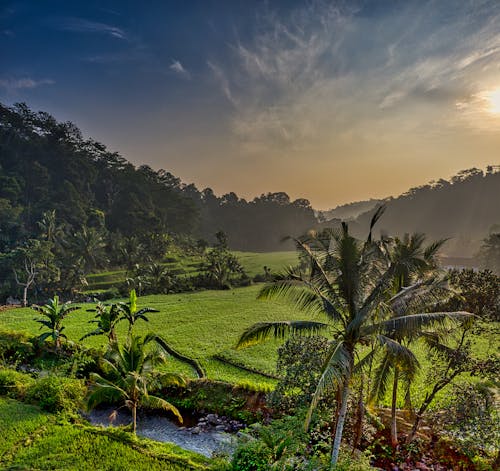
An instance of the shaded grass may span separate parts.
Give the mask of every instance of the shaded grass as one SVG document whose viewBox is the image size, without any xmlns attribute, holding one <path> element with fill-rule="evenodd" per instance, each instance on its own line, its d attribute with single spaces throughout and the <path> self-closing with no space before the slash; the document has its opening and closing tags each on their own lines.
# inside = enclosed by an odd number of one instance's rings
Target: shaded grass
<svg viewBox="0 0 500 471">
<path fill-rule="evenodd" d="M 0 464 L 4 454 L 17 444 L 22 441 L 48 423 L 51 417 L 49 414 L 44 413 L 37 407 L 21 403 L 12 399 L 0 398 L 0 429 L 1 433 L 0 446 Z"/>
</svg>

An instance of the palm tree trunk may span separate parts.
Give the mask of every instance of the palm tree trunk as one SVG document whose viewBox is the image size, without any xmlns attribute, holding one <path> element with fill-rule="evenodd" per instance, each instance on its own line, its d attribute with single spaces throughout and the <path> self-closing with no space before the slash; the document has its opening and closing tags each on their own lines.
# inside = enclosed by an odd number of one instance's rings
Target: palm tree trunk
<svg viewBox="0 0 500 471">
<path fill-rule="evenodd" d="M 335 436 L 332 450 L 331 461 L 331 467 L 334 467 L 337 463 L 338 460 L 340 447 L 347 410 L 347 404 L 349 393 L 349 378 L 346 378 L 344 383 L 342 395 L 342 399 L 340 411 L 338 418 L 335 432 Z"/>
<path fill-rule="evenodd" d="M 354 437 L 352 445 L 352 453 L 354 454 L 355 450 L 359 447 L 361 440 L 363 430 L 363 426 L 365 410 L 364 402 L 363 397 L 363 388 L 365 380 L 364 374 L 361 379 L 362 379 L 359 392 L 359 397 L 357 407 L 357 413 L 356 422 L 354 428 Z"/>
<path fill-rule="evenodd" d="M 396 411 L 397 399 L 397 395 L 399 375 L 399 369 L 397 364 L 394 369 L 394 375 L 392 396 L 391 413 L 391 443 L 393 448 L 396 448 L 398 446 L 397 423 Z"/>
<path fill-rule="evenodd" d="M 138 404 L 134 403 L 132 409 L 133 428 L 133 433 L 136 434 L 137 422 L 137 405 Z"/>
</svg>

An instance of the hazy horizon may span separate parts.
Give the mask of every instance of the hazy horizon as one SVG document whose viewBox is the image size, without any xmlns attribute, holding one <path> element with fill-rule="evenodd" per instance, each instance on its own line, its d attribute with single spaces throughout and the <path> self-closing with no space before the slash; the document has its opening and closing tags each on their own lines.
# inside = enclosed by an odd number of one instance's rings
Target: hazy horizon
<svg viewBox="0 0 500 471">
<path fill-rule="evenodd" d="M 0 6 L 0 27 L 2 66 L 0 73 L 0 99 L 3 103 L 26 102 L 32 109 L 50 112 L 59 120 L 72 120 L 87 136 L 97 139 L 132 162 L 165 169 L 200 188 L 211 187 L 218 195 L 232 191 L 248 199 L 268 192 L 285 191 L 293 198 L 306 197 L 316 209 L 328 209 L 348 202 L 396 196 L 413 187 L 456 174 L 460 170 L 500 163 L 500 3 L 492 1 L 369 2 L 230 1 L 152 2 L 146 8 L 138 2 L 10 1 Z"/>
</svg>

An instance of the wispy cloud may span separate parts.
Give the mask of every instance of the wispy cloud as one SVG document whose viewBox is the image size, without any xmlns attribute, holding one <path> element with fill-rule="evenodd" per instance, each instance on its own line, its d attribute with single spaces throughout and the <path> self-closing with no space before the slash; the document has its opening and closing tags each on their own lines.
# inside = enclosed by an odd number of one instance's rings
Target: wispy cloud
<svg viewBox="0 0 500 471">
<path fill-rule="evenodd" d="M 118 27 L 104 23 L 91 21 L 81 18 L 66 18 L 58 22 L 58 27 L 63 30 L 74 32 L 88 33 L 93 34 L 102 34 L 110 36 L 117 39 L 126 40 L 128 39 L 126 32 L 122 29 Z"/>
<path fill-rule="evenodd" d="M 215 79 L 228 101 L 235 105 L 238 103 L 233 96 L 230 86 L 229 81 L 221 67 L 215 64 L 210 61 L 206 61 L 208 66 L 212 72 Z"/>
<path fill-rule="evenodd" d="M 352 3 L 346 8 L 319 1 L 314 1 L 286 16 L 267 11 L 261 15 L 254 36 L 231 44 L 232 59 L 211 60 L 208 64 L 224 95 L 236 107 L 230 119 L 233 132 L 238 138 L 260 149 L 310 149 L 320 143 L 337 142 L 357 136 L 361 140 L 396 133 L 424 132 L 441 119 L 440 128 L 460 122 L 456 103 L 466 100 L 491 81 L 500 79 L 497 64 L 500 57 L 500 7 L 493 2 L 455 4 L 452 10 L 447 3 L 425 2 L 403 4 L 379 16 L 367 6 L 358 8 Z"/>
<path fill-rule="evenodd" d="M 189 71 L 182 65 L 180 61 L 177 60 L 173 60 L 169 67 L 169 69 L 181 77 L 189 80 L 191 79 L 191 75 Z"/>
<path fill-rule="evenodd" d="M 38 80 L 30 78 L 19 78 L 17 79 L 9 78 L 7 79 L 0 79 L 0 87 L 5 89 L 11 91 L 26 89 L 33 89 L 41 86 L 48 85 L 52 85 L 56 82 L 51 79 L 42 79 Z"/>
</svg>

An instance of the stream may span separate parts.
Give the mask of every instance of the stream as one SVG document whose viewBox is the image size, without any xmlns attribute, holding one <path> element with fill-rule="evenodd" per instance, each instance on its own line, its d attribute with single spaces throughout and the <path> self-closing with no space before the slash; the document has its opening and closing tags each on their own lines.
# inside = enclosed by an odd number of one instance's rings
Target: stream
<svg viewBox="0 0 500 471">
<path fill-rule="evenodd" d="M 229 433 L 212 429 L 200 431 L 200 427 L 185 428 L 178 425 L 173 421 L 164 416 L 148 414 L 139 414 L 137 420 L 137 435 L 147 438 L 162 442 L 174 443 L 180 447 L 203 455 L 211 458 L 214 452 L 221 453 L 232 454 L 235 447 L 235 436 Z M 115 409 L 111 408 L 93 410 L 88 417 L 91 424 L 97 426 L 119 426 L 131 424 L 131 414 L 126 410 L 119 410 L 115 418 L 111 424 L 109 417 Z"/>
</svg>

